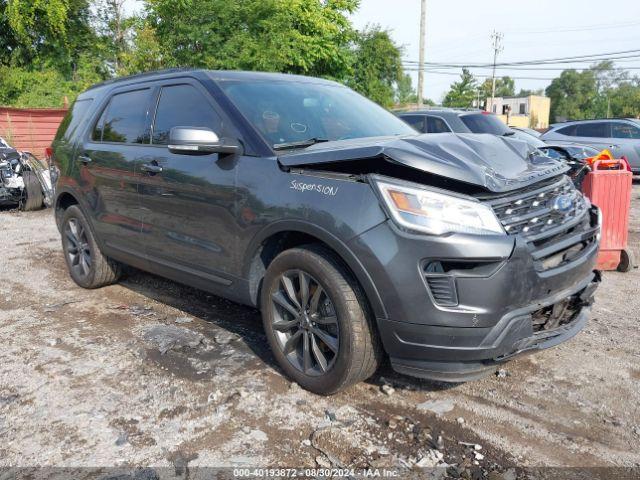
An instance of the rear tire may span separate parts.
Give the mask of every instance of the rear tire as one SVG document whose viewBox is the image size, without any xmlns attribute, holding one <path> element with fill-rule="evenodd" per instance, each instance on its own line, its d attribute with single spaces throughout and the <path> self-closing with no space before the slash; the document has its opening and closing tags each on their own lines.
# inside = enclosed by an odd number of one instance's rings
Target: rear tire
<svg viewBox="0 0 640 480">
<path fill-rule="evenodd" d="M 40 183 L 35 173 L 26 169 L 22 174 L 22 176 L 24 183 L 24 188 L 25 198 L 21 205 L 21 209 L 24 211 L 33 211 L 41 209 L 44 203 L 44 197 Z"/>
<path fill-rule="evenodd" d="M 289 249 L 279 254 L 268 267 L 261 287 L 261 309 L 266 336 L 276 359 L 286 374 L 304 388 L 317 394 L 330 395 L 368 378 L 375 372 L 382 358 L 382 349 L 367 302 L 354 278 L 330 250 L 317 245 L 309 245 L 304 247 Z"/>
<path fill-rule="evenodd" d="M 75 283 L 84 288 L 93 289 L 112 284 L 119 279 L 121 272 L 121 264 L 103 255 L 96 242 L 86 217 L 78 206 L 74 205 L 67 208 L 62 215 L 61 230 L 63 251 L 66 263 L 71 277 Z"/>
</svg>

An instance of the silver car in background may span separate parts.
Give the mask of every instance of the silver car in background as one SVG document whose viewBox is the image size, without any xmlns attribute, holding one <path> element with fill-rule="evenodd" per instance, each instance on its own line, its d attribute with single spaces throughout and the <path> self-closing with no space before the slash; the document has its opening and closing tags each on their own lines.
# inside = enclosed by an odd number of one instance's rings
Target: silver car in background
<svg viewBox="0 0 640 480">
<path fill-rule="evenodd" d="M 599 150 L 609 149 L 616 158 L 626 157 L 634 174 L 640 174 L 640 119 L 602 119 L 600 120 L 587 120 L 567 122 L 551 125 L 550 130 L 542 135 L 541 140 L 568 143 L 577 143 L 589 145 Z"/>
</svg>

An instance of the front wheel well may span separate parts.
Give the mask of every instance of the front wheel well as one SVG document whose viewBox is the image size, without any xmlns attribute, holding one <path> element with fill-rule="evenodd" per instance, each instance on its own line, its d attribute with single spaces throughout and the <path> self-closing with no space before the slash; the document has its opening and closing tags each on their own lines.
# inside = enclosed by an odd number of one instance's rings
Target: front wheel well
<svg viewBox="0 0 640 480">
<path fill-rule="evenodd" d="M 76 198 L 70 193 L 64 192 L 59 195 L 56 201 L 55 208 L 55 216 L 58 229 L 60 229 L 62 218 L 65 212 L 70 206 L 79 204 Z"/>
<path fill-rule="evenodd" d="M 253 257 L 248 271 L 249 289 L 251 300 L 255 305 L 259 304 L 260 291 L 263 278 L 268 267 L 278 254 L 286 250 L 307 245 L 318 245 L 329 251 L 344 267 L 350 274 L 361 290 L 362 288 L 358 281 L 357 277 L 347 263 L 335 249 L 319 238 L 313 235 L 307 233 L 296 231 L 284 231 L 272 235 L 264 240 L 260 245 Z"/>
</svg>

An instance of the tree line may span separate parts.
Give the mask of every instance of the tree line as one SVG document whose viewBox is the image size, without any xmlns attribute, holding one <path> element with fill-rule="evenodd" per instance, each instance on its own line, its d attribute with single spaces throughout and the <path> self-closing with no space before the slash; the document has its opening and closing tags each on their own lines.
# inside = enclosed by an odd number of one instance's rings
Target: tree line
<svg viewBox="0 0 640 480">
<path fill-rule="evenodd" d="M 615 117 L 640 117 L 640 77 L 631 75 L 625 70 L 616 68 L 612 61 L 603 61 L 581 71 L 570 69 L 564 70 L 547 88 L 534 91 L 521 89 L 516 95 L 515 80 L 508 76 L 497 78 L 495 96 L 500 97 L 538 95 L 547 95 L 551 102 L 550 121 L 557 121 Z M 459 80 L 452 83 L 443 100 L 443 106 L 465 108 L 482 105 L 492 95 L 492 79 L 487 79 L 480 84 L 467 68 L 463 70 Z"/>
<path fill-rule="evenodd" d="M 388 31 L 377 25 L 371 25 L 361 30 L 355 29 L 348 17 L 359 7 L 359 0 L 144 0 L 141 14 L 126 14 L 125 0 L 0 0 L 0 105 L 27 107 L 61 107 L 65 98 L 70 102 L 90 85 L 114 77 L 164 68 L 185 67 L 271 71 L 324 77 L 344 83 L 384 106 L 415 101 L 415 93 L 410 78 L 402 69 L 402 48 L 393 41 Z"/>
</svg>

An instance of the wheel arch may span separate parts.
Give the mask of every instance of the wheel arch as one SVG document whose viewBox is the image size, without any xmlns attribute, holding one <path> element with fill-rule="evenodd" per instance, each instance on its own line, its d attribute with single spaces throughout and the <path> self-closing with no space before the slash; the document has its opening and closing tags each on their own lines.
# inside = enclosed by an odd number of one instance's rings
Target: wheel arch
<svg viewBox="0 0 640 480">
<path fill-rule="evenodd" d="M 61 228 L 61 222 L 64 211 L 68 208 L 73 205 L 80 205 L 78 198 L 72 193 L 68 191 L 62 191 L 58 192 L 55 198 L 53 207 L 56 223 L 59 231 Z"/>
<path fill-rule="evenodd" d="M 386 312 L 379 294 L 371 277 L 364 267 L 345 243 L 324 229 L 312 223 L 301 221 L 289 221 L 285 220 L 270 225 L 262 230 L 252 241 L 246 251 L 243 269 L 243 275 L 248 281 L 250 300 L 254 305 L 258 305 L 261 285 L 264 274 L 272 260 L 281 252 L 288 249 L 312 243 L 322 245 L 334 253 L 348 269 L 362 288 L 372 310 L 376 318 L 387 318 Z"/>
</svg>

